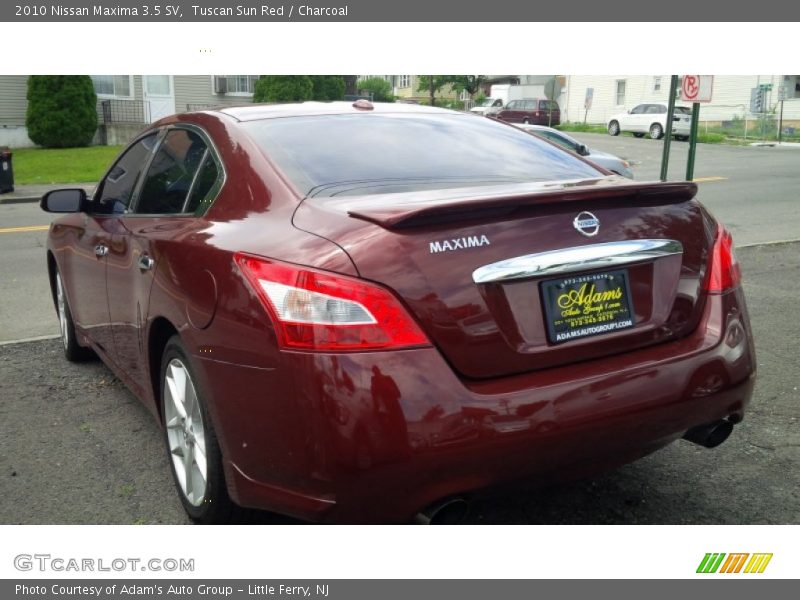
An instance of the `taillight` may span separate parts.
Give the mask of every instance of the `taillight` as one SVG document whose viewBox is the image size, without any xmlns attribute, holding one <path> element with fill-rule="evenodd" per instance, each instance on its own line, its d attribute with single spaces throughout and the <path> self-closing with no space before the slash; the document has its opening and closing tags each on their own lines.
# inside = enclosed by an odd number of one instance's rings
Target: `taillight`
<svg viewBox="0 0 800 600">
<path fill-rule="evenodd" d="M 741 270 L 735 255 L 731 234 L 720 224 L 717 230 L 717 234 L 711 255 L 706 290 L 710 293 L 720 293 L 740 285 L 741 279 Z"/>
<path fill-rule="evenodd" d="M 273 320 L 280 345 L 284 348 L 326 351 L 353 351 L 406 348 L 431 345 L 428 339 L 397 299 L 387 290 L 379 286 L 356 279 L 327 273 L 236 252 L 235 259 L 241 270 Z"/>
</svg>

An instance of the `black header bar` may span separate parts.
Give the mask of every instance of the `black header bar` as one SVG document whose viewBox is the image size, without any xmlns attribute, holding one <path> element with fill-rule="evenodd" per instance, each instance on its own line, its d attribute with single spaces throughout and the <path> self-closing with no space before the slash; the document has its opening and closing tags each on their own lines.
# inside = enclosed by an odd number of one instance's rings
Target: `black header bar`
<svg viewBox="0 0 800 600">
<path fill-rule="evenodd" d="M 11 0 L 0 4 L 0 22 L 297 22 L 594 22 L 601 23 L 664 22 L 664 32 L 638 31 L 632 29 L 608 30 L 610 35 L 630 35 L 633 41 L 639 35 L 663 35 L 665 40 L 686 43 L 680 36 L 681 24 L 688 22 L 775 22 L 800 21 L 800 3 L 791 3 L 784 0 L 762 0 L 756 5 L 738 0 L 729 0 L 723 3 L 692 0 L 670 0 L 666 2 L 643 2 L 639 0 L 574 0 L 568 4 L 541 0 L 522 2 L 518 0 L 439 0 L 405 0 L 390 2 L 378 0 L 310 0 L 306 2 L 250 0 L 169 0 L 165 3 L 146 0 L 121 0 L 106 2 L 79 0 L 64 0 L 53 2 Z"/>
</svg>

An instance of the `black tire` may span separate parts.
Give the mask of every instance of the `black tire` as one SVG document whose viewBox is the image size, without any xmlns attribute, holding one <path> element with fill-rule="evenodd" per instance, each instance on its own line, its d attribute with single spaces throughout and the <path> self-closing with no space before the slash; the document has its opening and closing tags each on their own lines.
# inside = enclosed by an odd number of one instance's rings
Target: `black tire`
<svg viewBox="0 0 800 600">
<path fill-rule="evenodd" d="M 529 124 L 530 122 L 528 118 L 526 116 L 522 121 L 523 124 Z"/>
<path fill-rule="evenodd" d="M 689 140 L 689 136 L 675 136 L 677 140 L 682 141 L 687 141 Z"/>
<path fill-rule="evenodd" d="M 618 122 L 614 120 L 612 120 L 611 122 L 610 120 L 608 127 L 608 131 L 609 135 L 614 136 L 618 136 L 620 133 L 620 127 Z"/>
<path fill-rule="evenodd" d="M 652 139 L 661 139 L 664 134 L 662 126 L 658 123 L 652 123 L 649 129 L 649 137 Z"/>
<path fill-rule="evenodd" d="M 89 348 L 84 347 L 79 344 L 66 293 L 59 271 L 56 269 L 53 281 L 53 293 L 60 326 L 62 344 L 64 349 L 64 354 L 67 360 L 71 362 L 83 362 L 92 359 L 96 357 L 95 353 Z"/>
<path fill-rule="evenodd" d="M 633 136 L 637 138 L 641 138 L 644 137 L 645 134 L 640 132 L 635 132 L 634 131 Z"/>
<path fill-rule="evenodd" d="M 183 507 L 192 521 L 202 524 L 223 524 L 241 521 L 242 511 L 228 496 L 222 464 L 222 456 L 217 437 L 208 411 L 206 397 L 179 336 L 175 335 L 166 344 L 161 362 L 160 381 L 160 395 L 165 443 L 174 483 Z M 186 493 L 177 470 L 176 462 L 181 462 L 185 456 L 172 452 L 181 436 L 186 447 L 200 447 L 199 440 L 203 440 L 206 468 L 205 484 L 185 487 L 197 487 L 197 494 Z M 175 414 L 175 408 L 168 407 L 168 402 L 173 402 L 172 392 L 168 392 L 167 374 L 170 368 L 179 365 L 184 369 L 187 377 L 186 387 L 187 393 L 191 384 L 197 402 L 188 413 L 191 418 L 176 421 L 168 416 Z M 194 473 L 195 463 L 191 460 L 197 460 L 198 474 L 200 473 L 196 450 L 192 449 L 189 472 Z M 191 441 L 187 441 L 187 430 L 191 436 Z M 189 475 L 191 481 L 197 475 Z M 176 371 L 169 371 L 173 376 Z M 185 470 L 183 480 L 187 477 Z"/>
</svg>

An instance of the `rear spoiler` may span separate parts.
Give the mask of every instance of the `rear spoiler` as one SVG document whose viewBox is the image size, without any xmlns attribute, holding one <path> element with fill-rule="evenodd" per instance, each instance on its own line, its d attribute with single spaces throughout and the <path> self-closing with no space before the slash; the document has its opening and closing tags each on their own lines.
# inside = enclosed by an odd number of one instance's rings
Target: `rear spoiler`
<svg viewBox="0 0 800 600">
<path fill-rule="evenodd" d="M 341 207 L 351 217 L 374 223 L 386 229 L 400 229 L 454 221 L 503 217 L 517 211 L 548 205 L 586 201 L 600 203 L 604 200 L 624 200 L 633 205 L 676 204 L 690 200 L 696 195 L 697 185 L 692 182 L 634 182 L 621 178 L 609 178 L 540 184 L 520 184 L 427 191 L 423 192 L 366 196 L 359 198 L 325 199 L 329 202 L 342 203 Z"/>
</svg>

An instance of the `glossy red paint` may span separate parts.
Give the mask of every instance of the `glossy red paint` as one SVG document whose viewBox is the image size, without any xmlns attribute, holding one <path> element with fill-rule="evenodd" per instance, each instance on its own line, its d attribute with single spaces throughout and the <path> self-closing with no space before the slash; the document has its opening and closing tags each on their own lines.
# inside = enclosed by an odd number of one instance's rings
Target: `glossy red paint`
<svg viewBox="0 0 800 600">
<path fill-rule="evenodd" d="M 202 216 L 75 213 L 54 221 L 47 248 L 63 278 L 81 342 L 93 348 L 159 419 L 159 341 L 167 330 L 177 332 L 188 351 L 219 437 L 228 492 L 237 503 L 323 522 L 403 522 L 434 501 L 515 478 L 533 477 L 544 483 L 588 474 L 636 459 L 681 437 L 688 428 L 726 418 L 739 422 L 751 397 L 756 364 L 750 327 L 741 287 L 710 295 L 704 288 L 718 225 L 694 199 L 693 184 L 637 184 L 604 177 L 584 182 L 566 182 L 303 200 L 294 187 L 240 125 L 240 121 L 317 114 L 358 113 L 349 104 L 305 105 L 182 114 L 155 123 L 153 130 L 191 125 L 206 132 L 226 173 L 216 200 Z M 393 292 L 433 345 L 392 351 L 312 352 L 281 348 L 271 315 L 234 259 L 239 252 L 380 284 Z M 640 261 L 628 267 L 635 318 L 634 328 L 554 345 L 547 340 L 537 278 L 476 285 L 471 275 L 478 267 L 513 257 L 555 249 L 642 238 L 676 239 L 683 243 L 683 254 Z M 596 237 L 583 237 L 572 225 L 576 214 L 589 209 L 603 223 Z M 456 252 L 431 252 L 434 241 L 484 237 L 490 242 Z M 375 105 L 375 112 L 426 112 L 425 107 Z M 155 261 L 152 271 L 138 268 L 142 256 Z M 105 257 L 94 252 L 101 243 L 109 248 Z"/>
</svg>

